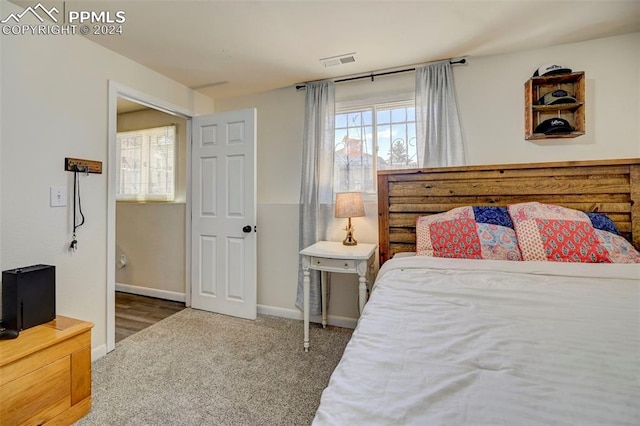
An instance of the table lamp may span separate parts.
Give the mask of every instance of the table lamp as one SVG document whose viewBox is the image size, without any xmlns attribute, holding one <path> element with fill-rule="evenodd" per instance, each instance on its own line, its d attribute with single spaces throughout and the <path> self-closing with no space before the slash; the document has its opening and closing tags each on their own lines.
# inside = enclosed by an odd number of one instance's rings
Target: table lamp
<svg viewBox="0 0 640 426">
<path fill-rule="evenodd" d="M 348 224 L 345 229 L 347 232 L 346 237 L 343 241 L 343 244 L 349 246 L 357 245 L 357 241 L 353 237 L 353 229 L 351 222 L 351 217 L 361 217 L 365 216 L 362 194 L 359 192 L 345 192 L 336 194 L 335 213 L 335 218 L 348 218 Z"/>
</svg>

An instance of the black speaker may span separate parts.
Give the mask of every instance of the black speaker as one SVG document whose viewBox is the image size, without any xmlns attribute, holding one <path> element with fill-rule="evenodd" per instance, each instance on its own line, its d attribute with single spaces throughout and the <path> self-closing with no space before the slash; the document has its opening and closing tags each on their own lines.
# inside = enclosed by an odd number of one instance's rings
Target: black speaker
<svg viewBox="0 0 640 426">
<path fill-rule="evenodd" d="M 2 326 L 8 330 L 19 331 L 54 320 L 56 315 L 55 300 L 55 266 L 42 264 L 2 271 Z"/>
</svg>

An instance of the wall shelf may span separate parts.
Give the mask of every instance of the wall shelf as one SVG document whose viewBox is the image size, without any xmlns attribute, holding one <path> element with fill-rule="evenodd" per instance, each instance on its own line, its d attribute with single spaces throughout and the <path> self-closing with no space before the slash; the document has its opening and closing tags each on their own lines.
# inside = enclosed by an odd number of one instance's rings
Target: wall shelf
<svg viewBox="0 0 640 426">
<path fill-rule="evenodd" d="M 584 72 L 575 72 L 568 74 L 564 74 L 545 77 L 533 77 L 524 83 L 525 93 L 525 140 L 551 139 L 574 138 L 585 134 L 585 83 Z M 541 133 L 534 133 L 537 126 L 544 121 L 555 117 L 562 118 L 568 121 L 575 130 L 567 134 L 556 134 L 548 135 Z M 551 105 L 538 105 L 538 100 L 547 93 L 559 89 L 565 90 L 576 99 L 577 103 L 571 103 Z"/>
<path fill-rule="evenodd" d="M 550 105 L 532 105 L 533 112 L 549 112 L 564 111 L 568 111 L 572 112 L 584 106 L 584 102 L 579 102 L 575 103 L 568 104 Z"/>
</svg>

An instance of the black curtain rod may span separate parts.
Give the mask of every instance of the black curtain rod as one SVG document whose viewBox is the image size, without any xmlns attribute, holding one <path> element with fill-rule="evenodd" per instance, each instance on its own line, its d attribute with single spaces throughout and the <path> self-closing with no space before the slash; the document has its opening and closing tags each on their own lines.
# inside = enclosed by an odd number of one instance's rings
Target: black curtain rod
<svg viewBox="0 0 640 426">
<path fill-rule="evenodd" d="M 417 69 L 414 67 L 410 68 L 392 71 L 375 73 L 370 73 L 369 75 L 365 75 L 350 77 L 334 80 L 334 83 L 337 83 L 362 79 L 369 78 L 373 81 L 375 77 L 382 76 L 390 75 L 412 71 L 414 71 Z M 450 65 L 459 64 L 465 64 L 467 59 L 463 58 L 457 61 L 449 61 Z M 307 84 L 296 85 L 297 90 L 305 88 Z"/>
</svg>

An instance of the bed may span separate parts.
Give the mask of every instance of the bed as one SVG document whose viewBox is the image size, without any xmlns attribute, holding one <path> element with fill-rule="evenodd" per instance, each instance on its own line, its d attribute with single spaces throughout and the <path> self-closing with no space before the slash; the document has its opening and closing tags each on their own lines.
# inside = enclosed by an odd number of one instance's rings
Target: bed
<svg viewBox="0 0 640 426">
<path fill-rule="evenodd" d="M 640 425 L 640 263 L 601 263 L 595 250 L 584 255 L 596 256 L 592 263 L 536 260 L 535 245 L 518 240 L 520 259 L 507 261 L 504 252 L 482 251 L 480 258 L 449 258 L 443 248 L 425 242 L 424 229 L 434 230 L 446 220 L 466 222 L 470 207 L 508 209 L 519 239 L 532 219 L 521 213 L 544 212 L 542 222 L 556 224 L 547 212 L 594 217 L 593 212 L 605 213 L 626 243 L 623 262 L 638 261 L 632 247 L 640 243 L 640 159 L 443 168 L 378 173 L 380 269 L 372 293 L 342 358 L 323 394 L 313 425 L 604 425 Z M 610 245 L 602 251 L 614 258 Z"/>
</svg>

